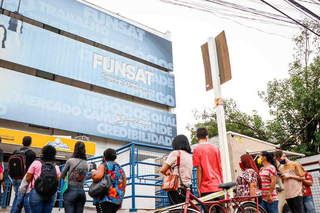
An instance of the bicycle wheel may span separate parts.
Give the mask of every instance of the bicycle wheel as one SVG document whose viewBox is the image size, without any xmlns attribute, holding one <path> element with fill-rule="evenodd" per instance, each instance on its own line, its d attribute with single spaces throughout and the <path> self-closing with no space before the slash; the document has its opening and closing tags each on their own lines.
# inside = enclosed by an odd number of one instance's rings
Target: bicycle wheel
<svg viewBox="0 0 320 213">
<path fill-rule="evenodd" d="M 254 202 L 250 201 L 246 201 L 246 202 L 241 203 L 239 207 L 235 211 L 235 213 L 256 213 L 257 211 L 257 204 Z M 259 205 L 259 213 L 267 213 L 264 208 Z"/>
</svg>

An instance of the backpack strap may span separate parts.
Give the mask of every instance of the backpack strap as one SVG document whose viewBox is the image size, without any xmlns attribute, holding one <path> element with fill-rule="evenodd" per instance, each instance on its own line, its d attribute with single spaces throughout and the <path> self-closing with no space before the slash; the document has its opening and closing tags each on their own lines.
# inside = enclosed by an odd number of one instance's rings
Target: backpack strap
<svg viewBox="0 0 320 213">
<path fill-rule="evenodd" d="M 108 174 L 108 169 L 109 171 L 108 167 L 108 163 L 106 162 L 102 164 L 105 166 L 105 170 L 104 175 L 107 174 Z"/>
</svg>

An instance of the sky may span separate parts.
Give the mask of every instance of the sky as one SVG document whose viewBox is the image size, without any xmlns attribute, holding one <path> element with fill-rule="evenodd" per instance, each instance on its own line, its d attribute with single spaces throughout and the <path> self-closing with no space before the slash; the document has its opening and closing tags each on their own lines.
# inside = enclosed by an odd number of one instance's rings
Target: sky
<svg viewBox="0 0 320 213">
<path fill-rule="evenodd" d="M 190 133 L 186 128 L 187 124 L 196 124 L 192 111 L 196 109 L 200 111 L 206 108 L 213 108 L 214 104 L 214 95 L 213 90 L 206 92 L 205 85 L 204 68 L 200 46 L 206 42 L 209 37 L 218 35 L 221 31 L 225 31 L 228 45 L 231 64 L 232 79 L 226 83 L 222 85 L 222 98 L 232 98 L 237 102 L 239 110 L 251 114 L 253 110 L 257 110 L 264 120 L 270 119 L 269 110 L 267 104 L 260 99 L 257 92 L 260 91 L 266 91 L 268 82 L 276 78 L 280 79 L 288 77 L 289 63 L 293 61 L 294 45 L 292 40 L 293 36 L 299 34 L 299 28 L 280 27 L 275 25 L 257 23 L 240 20 L 236 20 L 242 24 L 229 20 L 220 18 L 213 14 L 170 4 L 157 0 L 87 0 L 87 1 L 113 12 L 164 33 L 168 31 L 171 32 L 171 39 L 173 47 L 173 60 L 177 106 L 174 111 L 177 116 L 177 128 L 178 134 L 184 134 L 190 138 Z M 277 13 L 267 6 L 260 4 L 259 7 L 274 13 Z M 270 2 L 282 2 L 278 0 L 269 0 Z M 292 11 L 296 16 L 299 13 Z M 255 0 L 250 0 L 254 3 Z"/>
</svg>

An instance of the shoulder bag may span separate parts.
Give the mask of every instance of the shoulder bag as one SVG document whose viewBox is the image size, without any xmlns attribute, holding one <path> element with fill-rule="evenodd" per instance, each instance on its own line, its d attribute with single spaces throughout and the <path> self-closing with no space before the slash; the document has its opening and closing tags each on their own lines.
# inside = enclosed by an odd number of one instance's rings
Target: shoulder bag
<svg viewBox="0 0 320 213">
<path fill-rule="evenodd" d="M 62 195 L 67 191 L 68 187 L 69 172 L 67 172 L 66 179 L 64 183 L 63 188 L 61 192 Z M 81 159 L 81 161 L 74 167 L 70 173 L 71 174 L 76 167 L 81 163 L 83 159 Z"/>
<path fill-rule="evenodd" d="M 105 168 L 105 172 L 103 177 L 102 178 L 99 182 L 93 182 L 90 186 L 88 194 L 93 198 L 102 197 L 108 194 L 109 192 L 109 190 L 112 185 L 111 174 L 107 174 L 108 168 L 106 164 L 104 164 Z"/>
<path fill-rule="evenodd" d="M 169 174 L 171 175 L 166 175 L 163 180 L 162 187 L 163 190 L 168 192 L 171 191 L 177 191 L 178 187 L 179 177 L 179 175 L 173 174 Z M 181 156 L 181 152 L 179 151 L 178 151 L 180 156 Z M 171 170 L 173 169 L 171 168 L 170 168 Z"/>
</svg>

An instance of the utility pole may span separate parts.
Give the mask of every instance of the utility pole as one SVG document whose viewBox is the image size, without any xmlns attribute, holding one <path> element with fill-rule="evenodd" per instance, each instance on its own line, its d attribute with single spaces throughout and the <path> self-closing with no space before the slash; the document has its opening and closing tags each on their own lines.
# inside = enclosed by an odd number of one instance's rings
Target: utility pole
<svg viewBox="0 0 320 213">
<path fill-rule="evenodd" d="M 221 88 L 221 84 L 222 84 L 231 79 L 231 71 L 228 50 L 224 31 L 215 38 L 212 37 L 208 38 L 208 42 L 201 47 L 202 49 L 204 63 L 206 76 L 206 87 L 207 91 L 213 88 L 214 90 L 215 102 L 215 106 L 217 118 L 219 141 L 221 156 L 221 162 L 223 178 L 224 182 L 232 182 L 230 160 L 229 153 L 228 144 L 226 132 L 225 115 L 223 106 L 223 102 Z"/>
</svg>

